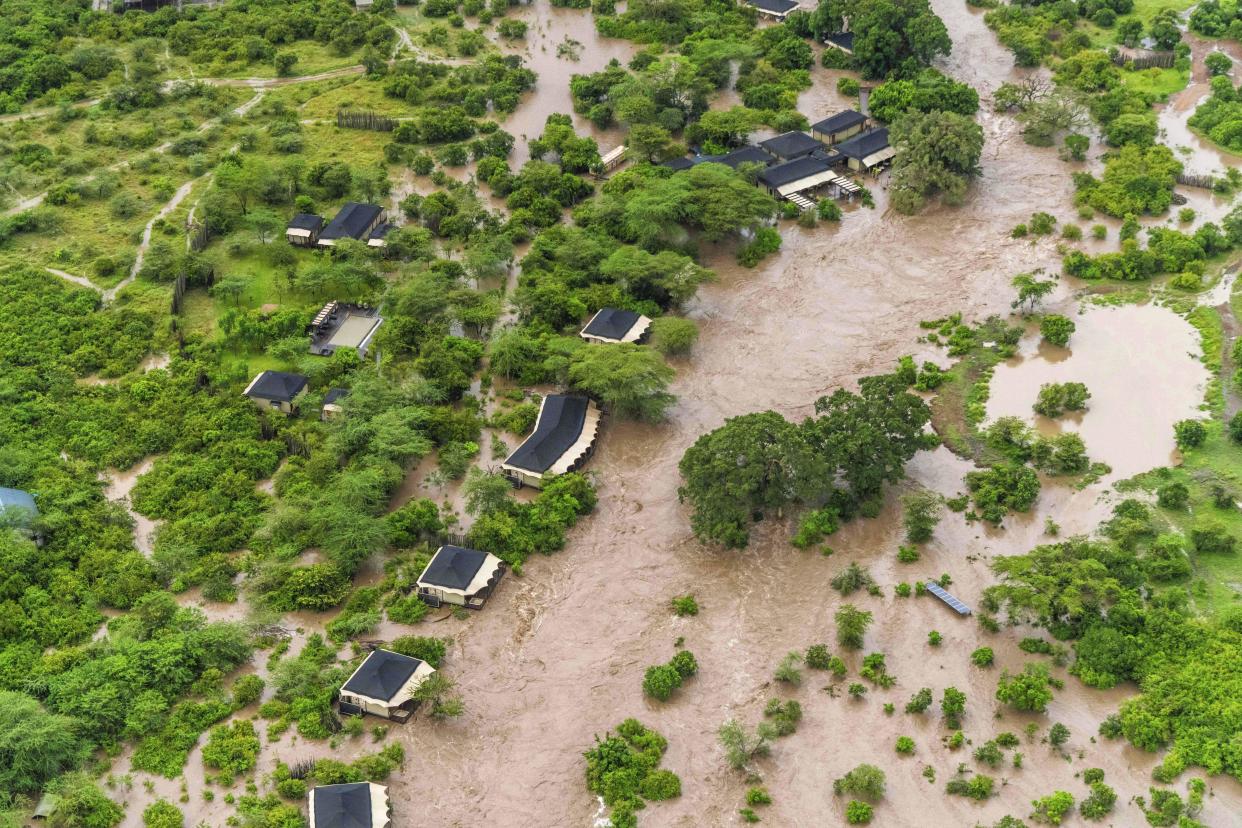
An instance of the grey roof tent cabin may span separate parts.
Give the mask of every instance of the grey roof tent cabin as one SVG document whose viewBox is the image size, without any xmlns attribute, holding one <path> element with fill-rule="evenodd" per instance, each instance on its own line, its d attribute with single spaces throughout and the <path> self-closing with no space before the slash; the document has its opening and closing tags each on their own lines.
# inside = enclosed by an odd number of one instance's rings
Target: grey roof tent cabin
<svg viewBox="0 0 1242 828">
<path fill-rule="evenodd" d="M 437 550 L 417 580 L 417 596 L 432 607 L 450 604 L 475 609 L 482 607 L 506 571 L 506 564 L 495 555 L 477 550 L 446 544 Z"/>
<path fill-rule="evenodd" d="M 383 320 L 376 309 L 367 306 L 341 303 L 333 301 L 325 304 L 307 327 L 307 332 L 310 336 L 309 352 L 314 355 L 329 356 L 339 348 L 350 348 L 356 351 L 360 358 L 365 358 L 371 343 Z"/>
<path fill-rule="evenodd" d="M 503 473 L 520 485 L 528 485 L 538 488 L 542 486 L 544 476 L 575 471 L 591 454 L 601 415 L 594 403 L 584 396 L 547 395 L 542 401 L 534 430 L 501 465 Z"/>
<path fill-rule="evenodd" d="M 787 16 L 799 6 L 797 0 L 745 0 L 746 4 L 756 10 L 762 16 L 780 21 L 784 21 Z"/>
<path fill-rule="evenodd" d="M 642 343 L 648 336 L 652 320 L 644 315 L 632 311 L 613 308 L 601 308 L 589 321 L 580 332 L 580 336 L 587 341 L 601 343 Z"/>
<path fill-rule="evenodd" d="M 850 169 L 856 171 L 870 172 L 884 165 L 896 155 L 896 149 L 890 145 L 888 128 L 884 127 L 861 133 L 835 147 L 836 151 L 846 158 Z"/>
<path fill-rule="evenodd" d="M 792 195 L 816 189 L 833 181 L 838 177 L 828 162 L 814 156 L 808 156 L 772 166 L 759 173 L 758 181 L 771 195 L 787 198 Z"/>
<path fill-rule="evenodd" d="M 822 144 L 814 138 L 801 131 L 791 131 L 760 142 L 758 146 L 780 161 L 789 161 L 805 157 L 822 148 Z"/>
<path fill-rule="evenodd" d="M 308 382 L 306 376 L 279 371 L 267 370 L 256 376 L 244 391 L 244 395 L 252 400 L 259 408 L 278 410 L 286 414 L 293 414 L 297 408 L 297 401 L 307 392 Z"/>
<path fill-rule="evenodd" d="M 854 43 L 854 34 L 851 32 L 842 32 L 830 34 L 825 38 L 825 45 L 839 50 L 849 55 L 853 55 Z"/>
<path fill-rule="evenodd" d="M 391 806 L 386 786 L 368 782 L 359 782 L 317 786 L 309 791 L 309 828 L 388 828 L 391 824 Z"/>
<path fill-rule="evenodd" d="M 867 117 L 860 112 L 853 110 L 845 110 L 812 125 L 811 130 L 811 135 L 825 146 L 833 146 L 862 132 L 867 122 Z"/>
<path fill-rule="evenodd" d="M 403 723 L 409 719 L 418 704 L 412 693 L 436 670 L 422 660 L 387 650 L 374 649 L 341 687 L 339 695 L 340 713 L 348 715 L 374 715 Z"/>
<path fill-rule="evenodd" d="M 347 238 L 361 240 L 368 238 L 373 231 L 384 222 L 384 213 L 382 208 L 376 205 L 350 202 L 344 205 L 336 215 L 320 233 L 317 244 L 321 247 L 330 247 L 341 239 Z"/>
<path fill-rule="evenodd" d="M 734 169 L 738 168 L 742 163 L 758 163 L 769 166 L 776 162 L 775 158 L 765 150 L 758 146 L 752 145 L 747 145 L 732 151 L 719 159 L 719 162 Z"/>
<path fill-rule="evenodd" d="M 349 394 L 346 388 L 333 387 L 324 395 L 320 411 L 320 419 L 325 422 L 334 418 L 343 412 L 343 408 L 340 401 Z"/>
<path fill-rule="evenodd" d="M 324 219 L 317 215 L 305 213 L 297 213 L 289 222 L 286 229 L 286 238 L 289 243 L 296 246 L 311 247 L 316 245 L 319 239 L 321 231 L 324 225 Z"/>
</svg>

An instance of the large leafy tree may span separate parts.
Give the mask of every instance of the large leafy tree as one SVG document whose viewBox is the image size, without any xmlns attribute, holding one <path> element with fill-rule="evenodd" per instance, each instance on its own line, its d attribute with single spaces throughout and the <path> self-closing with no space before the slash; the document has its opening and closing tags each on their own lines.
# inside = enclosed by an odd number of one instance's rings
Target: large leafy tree
<svg viewBox="0 0 1242 828">
<path fill-rule="evenodd" d="M 906 385 L 894 375 L 881 375 L 860 379 L 858 394 L 842 389 L 816 401 L 815 410 L 819 417 L 806 425 L 815 446 L 834 472 L 838 472 L 849 485 L 853 495 L 860 500 L 879 494 L 884 483 L 900 480 L 904 474 L 904 465 L 925 443 L 924 428 L 930 420 L 930 410 L 923 400 L 908 392 Z"/>
<path fill-rule="evenodd" d="M 914 213 L 922 208 L 929 197 L 940 193 L 948 204 L 961 203 L 969 183 L 978 173 L 983 144 L 983 129 L 970 118 L 953 112 L 911 113 L 896 120 L 891 129 L 891 141 L 898 151 L 892 174 L 892 203 L 902 213 Z"/>
<path fill-rule="evenodd" d="M 883 78 L 895 75 L 910 75 L 930 64 L 935 57 L 949 54 L 953 44 L 943 22 L 935 13 L 927 0 L 821 0 L 813 24 L 819 35 L 841 31 L 847 20 L 854 37 L 853 58 L 856 67 L 866 78 Z"/>
<path fill-rule="evenodd" d="M 649 420 L 662 420 L 666 410 L 676 399 L 666 390 L 675 373 L 659 353 L 649 348 L 631 343 L 619 343 L 579 349 L 570 365 L 568 375 L 573 385 L 609 406 L 620 416 Z"/>
<path fill-rule="evenodd" d="M 719 542 L 729 547 L 742 548 L 747 544 L 750 524 L 756 515 L 812 495 L 825 481 L 826 466 L 806 438 L 804 432 L 776 412 L 768 411 L 731 418 L 721 427 L 700 437 L 685 453 L 679 467 L 685 484 L 679 489 L 679 498 L 693 506 L 691 522 L 696 534 L 701 540 Z"/>
<path fill-rule="evenodd" d="M 88 745 L 80 738 L 75 721 L 69 717 L 48 712 L 33 698 L 22 693 L 5 691 L 0 693 L 0 790 L 12 793 L 33 793 L 49 780 L 78 764 L 88 752 Z"/>
</svg>

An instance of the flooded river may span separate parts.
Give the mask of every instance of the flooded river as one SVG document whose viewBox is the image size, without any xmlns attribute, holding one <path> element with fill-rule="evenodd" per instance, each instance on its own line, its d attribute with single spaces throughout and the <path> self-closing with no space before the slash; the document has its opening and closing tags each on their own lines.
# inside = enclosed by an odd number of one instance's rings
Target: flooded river
<svg viewBox="0 0 1242 828">
<path fill-rule="evenodd" d="M 984 804 L 945 796 L 942 785 L 967 752 L 949 752 L 940 742 L 948 732 L 938 718 L 883 714 L 886 700 L 900 708 L 917 688 L 957 686 L 969 696 L 963 730 L 978 744 L 1002 730 L 1021 732 L 1029 717 L 999 711 L 993 697 L 999 671 L 1027 661 L 1015 643 L 1030 630 L 991 635 L 931 599 L 893 598 L 893 584 L 951 574 L 954 593 L 973 606 L 991 580 L 989 561 L 1045 541 L 1044 518 L 1052 515 L 1066 534 L 1088 532 L 1109 512 L 1111 495 L 1101 487 L 1046 486 L 1034 510 L 996 531 L 948 514 L 915 565 L 896 562 L 901 529 L 895 490 L 879 518 L 853 523 L 831 538 L 832 557 L 791 548 L 789 524 L 765 523 L 741 553 L 705 548 L 695 541 L 677 496 L 679 458 L 698 436 L 736 415 L 771 408 L 796 419 L 810 414 L 814 400 L 865 375 L 891 370 L 898 357 L 917 350 L 918 321 L 961 311 L 969 320 L 1009 311 L 1012 275 L 1037 268 L 1060 270 L 1053 246 L 1009 239 L 1009 229 L 1038 210 L 1072 214 L 1072 183 L 1055 150 L 1027 147 L 1010 117 L 994 115 L 986 104 L 979 116 L 986 135 L 982 175 L 963 205 L 906 217 L 887 209 L 886 181 L 872 182 L 877 208 L 851 210 L 840 224 L 807 229 L 784 223 L 782 251 L 751 271 L 735 265 L 731 250 L 720 250 L 705 262 L 721 276 L 688 309 L 703 331 L 693 356 L 677 363 L 676 403 L 665 425 L 608 422 L 589 470 L 599 482 L 600 505 L 556 556 L 530 561 L 524 578 L 508 577 L 484 611 L 412 630 L 455 639 L 443 669 L 459 684 L 467 710 L 459 720 L 439 724 L 420 716 L 394 733 L 407 747 L 407 767 L 389 782 L 399 826 L 591 826 L 599 805 L 584 785 L 582 753 L 597 735 L 632 715 L 669 738 L 664 766 L 682 775 L 683 796 L 642 811 L 639 823 L 650 826 L 737 825 L 748 781 L 726 765 L 714 733 L 729 718 L 756 725 L 768 698 L 798 698 L 806 715 L 797 733 L 778 741 L 759 769 L 776 802 L 762 811 L 765 824 L 785 826 L 844 824 L 831 781 L 862 761 L 875 762 L 888 772 L 888 789 L 875 821 L 889 827 L 965 826 L 1029 812 L 1029 800 L 1060 788 L 1082 796 L 1078 770 L 1101 766 L 1120 796 L 1115 825 L 1139 825 L 1141 816 L 1128 799 L 1146 792 L 1155 758 L 1116 742 L 1090 743 L 1099 723 L 1134 687 L 1092 692 L 1070 678 L 1039 724 L 1062 722 L 1072 730 L 1068 763 L 1038 743 L 1022 745 L 1026 767 L 993 772 L 1007 783 Z M 1193 337 L 1164 328 L 1154 309 L 1100 309 L 1080 318 L 1071 358 L 1059 363 L 1024 348 L 1022 365 L 998 371 L 997 405 L 1033 393 L 1041 380 L 1032 366 L 1074 366 L 1096 395 L 1082 429 L 1114 409 L 1113 393 L 1131 373 L 1110 381 L 1103 375 L 1125 362 L 1109 333 L 1150 339 L 1162 370 L 1187 369 L 1172 381 L 1177 406 L 1201 400 L 1201 378 L 1179 355 L 1193 350 Z M 870 568 L 885 595 L 849 599 L 876 614 L 864 651 L 884 651 L 898 685 L 858 701 L 825 692 L 826 676 L 808 671 L 801 689 L 773 685 L 772 673 L 785 652 L 834 639 L 833 613 L 843 601 L 827 581 L 853 560 Z M 588 12 L 549 8 L 543 0 L 520 12 L 533 25 L 524 51 L 540 76 L 537 92 L 503 126 L 516 135 L 537 135 L 548 112 L 569 111 L 568 74 L 598 70 L 613 56 L 626 60 L 635 47 L 597 38 Z M 1016 76 L 1010 55 L 962 0 L 933 0 L 956 45 L 943 69 L 988 94 Z M 651 702 L 640 691 L 645 668 L 668 659 L 682 637 L 701 669 L 669 703 Z M 911 484 L 956 495 L 969 465 L 942 449 L 920 455 L 910 465 Z M 1088 433 L 1088 448 L 1118 469 L 1168 462 L 1163 442 L 1128 419 L 1112 440 L 1154 439 L 1128 465 L 1113 441 Z M 1218 777 L 1202 819 L 1223 826 L 1242 811 L 1242 786 Z M 816 87 L 802 96 L 803 112 L 815 121 L 839 108 L 833 74 L 815 69 Z M 321 755 L 325 745 L 282 743 L 264 750 L 264 764 Z M 1149 381 L 1130 387 L 1135 410 L 1148 412 L 1165 397 Z M 695 618 L 674 618 L 667 602 L 692 592 L 703 609 Z M 194 817 L 223 825 L 223 810 L 201 806 L 197 780 L 191 783 Z M 972 668 L 968 653 L 984 644 L 998 651 L 995 669 Z M 583 43 L 580 62 L 557 60 L 555 47 L 567 35 Z M 916 739 L 915 756 L 898 758 L 892 746 L 898 734 Z M 347 744 L 338 757 L 377 749 L 367 741 Z M 925 644 L 932 628 L 945 636 L 937 650 Z M 938 770 L 935 786 L 920 776 L 927 763 Z M 848 654 L 853 677 L 861 656 Z M 514 166 L 527 151 L 519 139 Z"/>
</svg>

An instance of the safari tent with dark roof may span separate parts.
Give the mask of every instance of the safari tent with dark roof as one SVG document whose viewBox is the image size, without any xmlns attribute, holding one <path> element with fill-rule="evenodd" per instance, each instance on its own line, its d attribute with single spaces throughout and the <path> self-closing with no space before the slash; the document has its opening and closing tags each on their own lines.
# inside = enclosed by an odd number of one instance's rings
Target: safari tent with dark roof
<svg viewBox="0 0 1242 828">
<path fill-rule="evenodd" d="M 256 376 L 247 387 L 243 393 L 261 408 L 278 410 L 291 415 L 296 409 L 298 400 L 306 393 L 308 386 L 308 379 L 303 375 L 271 370 L 267 370 Z"/>
<path fill-rule="evenodd" d="M 434 668 L 419 659 L 382 649 L 374 649 L 340 688 L 340 711 L 345 714 L 372 714 L 400 722 L 406 721 L 418 705 L 412 694 L 426 678 L 435 672 Z"/>
<path fill-rule="evenodd" d="M 890 144 L 888 127 L 883 127 L 861 133 L 850 139 L 837 145 L 834 149 L 847 158 L 849 168 L 858 171 L 870 171 L 884 164 L 896 155 L 896 149 Z"/>
<path fill-rule="evenodd" d="M 801 131 L 791 131 L 760 142 L 758 146 L 776 158 L 782 161 L 788 161 L 804 157 L 821 148 L 821 143 L 814 138 Z"/>
<path fill-rule="evenodd" d="M 385 786 L 367 782 L 317 786 L 309 792 L 309 828 L 386 828 L 391 824 L 390 803 Z"/>
<path fill-rule="evenodd" d="M 644 315 L 628 310 L 612 308 L 601 308 L 592 317 L 580 332 L 580 336 L 587 341 L 606 343 L 617 343 L 624 342 L 641 343 L 646 339 L 652 320 Z"/>
<path fill-rule="evenodd" d="M 861 132 L 867 122 L 867 117 L 857 110 L 845 110 L 811 125 L 811 135 L 826 146 L 833 146 Z"/>
<path fill-rule="evenodd" d="M 383 209 L 377 205 L 352 202 L 347 202 L 327 226 L 319 233 L 318 246 L 332 246 L 339 240 L 343 238 L 362 240 L 384 221 Z"/>
<path fill-rule="evenodd" d="M 496 556 L 482 551 L 446 544 L 438 549 L 417 580 L 417 594 L 425 602 L 436 608 L 446 603 L 476 609 L 481 608 L 493 591 L 506 570 L 506 563 Z"/>
<path fill-rule="evenodd" d="M 590 456 L 598 428 L 600 412 L 593 402 L 586 397 L 561 395 L 547 395 L 542 402 L 534 430 L 500 466 L 505 474 L 520 484 L 541 487 L 545 475 L 566 473 L 577 469 Z"/>
</svg>

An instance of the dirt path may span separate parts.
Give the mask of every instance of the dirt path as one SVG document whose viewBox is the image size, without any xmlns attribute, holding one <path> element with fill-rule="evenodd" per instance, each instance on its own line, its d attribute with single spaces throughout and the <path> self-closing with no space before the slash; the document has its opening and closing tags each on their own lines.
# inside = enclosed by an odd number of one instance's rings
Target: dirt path
<svg viewBox="0 0 1242 828">
<path fill-rule="evenodd" d="M 46 267 L 46 271 L 76 285 L 94 290 L 102 295 L 104 291 L 85 277 L 74 275 L 62 270 Z"/>
</svg>

